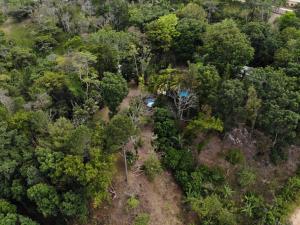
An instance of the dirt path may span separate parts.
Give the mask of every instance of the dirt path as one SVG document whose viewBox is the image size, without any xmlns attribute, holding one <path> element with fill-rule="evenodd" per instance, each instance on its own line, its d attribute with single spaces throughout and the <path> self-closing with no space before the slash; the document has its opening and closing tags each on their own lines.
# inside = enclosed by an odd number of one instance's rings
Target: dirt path
<svg viewBox="0 0 300 225">
<path fill-rule="evenodd" d="M 146 126 L 141 129 L 141 135 L 143 146 L 138 149 L 139 157 L 133 167 L 129 171 L 128 178 L 128 183 L 126 183 L 125 178 L 123 158 L 120 156 L 117 164 L 118 170 L 113 182 L 113 186 L 116 193 L 116 198 L 112 200 L 111 205 L 99 209 L 94 212 L 92 224 L 119 225 L 132 225 L 135 217 L 141 213 L 147 213 L 150 217 L 150 221 L 149 225 L 185 225 L 182 221 L 182 194 L 180 189 L 173 179 L 171 174 L 165 171 L 152 182 L 149 182 L 148 180 L 141 170 L 143 164 L 150 154 L 156 154 L 152 146 L 153 134 L 151 126 Z M 136 88 L 131 88 L 128 96 L 121 104 L 120 109 L 123 110 L 129 107 L 129 103 L 131 98 L 140 94 L 140 90 Z M 127 201 L 130 196 L 136 196 L 139 200 L 140 204 L 136 209 L 132 210 L 126 209 Z M 134 147 L 129 143 L 126 147 L 130 150 Z"/>
<path fill-rule="evenodd" d="M 300 208 L 297 208 L 292 215 L 290 219 L 291 225 L 300 225 Z"/>
</svg>

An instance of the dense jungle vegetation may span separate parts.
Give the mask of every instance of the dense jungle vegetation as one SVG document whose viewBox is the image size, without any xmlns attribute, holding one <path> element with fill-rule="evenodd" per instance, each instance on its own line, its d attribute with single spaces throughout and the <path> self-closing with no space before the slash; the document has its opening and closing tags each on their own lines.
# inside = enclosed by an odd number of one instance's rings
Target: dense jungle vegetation
<svg viewBox="0 0 300 225">
<path fill-rule="evenodd" d="M 298 165 L 299 158 L 289 158 L 290 148 L 297 148 L 300 140 L 300 6 L 271 21 L 274 9 L 287 3 L 283 0 L 133 0 L 0 0 L 0 220 L 0 225 L 40 225 L 88 224 L 93 210 L 108 205 L 112 200 L 110 189 L 116 170 L 115 163 L 127 142 L 132 141 L 138 146 L 142 123 L 152 126 L 156 138 L 152 142 L 159 157 L 151 156 L 143 166 L 144 172 L 151 181 L 164 170 L 170 171 L 183 193 L 182 207 L 194 218 L 185 223 L 207 225 L 273 225 L 288 224 L 287 219 L 295 203 L 299 202 L 300 186 L 300 174 L 297 169 L 283 177 L 281 181 L 265 184 L 249 161 L 269 166 L 283 165 L 288 159 Z M 223 157 L 229 169 L 235 169 L 229 177 L 223 166 L 199 163 L 198 156 L 213 136 L 225 142 L 230 137 L 236 141 L 231 132 L 237 129 L 246 131 L 245 137 L 253 147 L 251 159 L 247 158 L 242 147 L 227 149 Z M 130 83 L 135 83 L 143 93 L 131 100 L 129 109 L 120 111 L 119 107 L 130 91 Z M 137 216 L 133 225 L 148 225 L 151 218 L 146 212 Z M 125 153 L 128 164 L 134 164 L 138 151 Z M 155 100 L 154 107 L 146 109 L 145 102 L 149 96 Z M 104 119 L 99 112 L 105 108 L 109 108 L 109 122 Z M 128 200 L 129 209 L 137 207 L 138 200 L 133 197 Z M 275 174 L 269 174 L 269 180 L 276 179 Z"/>
</svg>

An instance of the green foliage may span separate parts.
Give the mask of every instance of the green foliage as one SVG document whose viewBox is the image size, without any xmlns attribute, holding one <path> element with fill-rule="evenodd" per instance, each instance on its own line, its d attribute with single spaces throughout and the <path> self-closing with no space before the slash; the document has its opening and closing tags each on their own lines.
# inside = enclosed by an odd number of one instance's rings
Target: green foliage
<svg viewBox="0 0 300 225">
<path fill-rule="evenodd" d="M 172 44 L 174 38 L 179 35 L 179 33 L 176 29 L 177 23 L 178 23 L 178 19 L 176 15 L 174 14 L 170 14 L 161 17 L 154 21 L 153 21 L 146 26 L 147 32 L 146 34 L 152 45 L 155 50 L 168 51 L 170 48 Z"/>
<path fill-rule="evenodd" d="M 136 197 L 130 197 L 127 201 L 127 208 L 128 210 L 132 210 L 137 208 L 139 206 L 140 202 Z"/>
<path fill-rule="evenodd" d="M 68 192 L 63 195 L 63 199 L 60 206 L 60 209 L 63 215 L 70 216 L 70 217 L 75 216 L 82 215 L 86 215 L 87 211 L 85 204 L 82 204 L 83 196 L 77 194 L 72 192 Z"/>
<path fill-rule="evenodd" d="M 190 72 L 195 71 L 198 84 L 196 88 L 196 91 L 199 97 L 199 99 L 200 103 L 205 104 L 211 105 L 213 106 L 217 104 L 218 92 L 220 87 L 221 81 L 221 79 L 218 72 L 214 66 L 204 66 L 200 64 L 190 64 L 189 70 L 192 71 Z"/>
<path fill-rule="evenodd" d="M 244 168 L 239 172 L 238 177 L 239 175 L 238 180 L 238 181 L 242 188 L 243 187 L 247 187 L 255 183 L 256 177 L 256 175 L 252 169 L 248 168 Z"/>
<path fill-rule="evenodd" d="M 127 95 L 128 93 L 128 89 L 127 85 L 126 80 L 119 75 L 110 73 L 105 73 L 103 78 L 100 83 L 101 94 L 105 103 L 113 114 L 115 114 L 119 105 L 122 101 Z"/>
<path fill-rule="evenodd" d="M 138 158 L 138 155 L 130 151 L 127 151 L 126 154 L 127 163 L 129 168 L 133 166 Z"/>
<path fill-rule="evenodd" d="M 202 21 L 206 20 L 206 13 L 204 9 L 200 6 L 198 4 L 192 3 L 188 3 L 188 4 L 184 6 L 184 7 L 179 10 L 178 9 L 177 15 L 181 18 L 188 18 L 198 20 L 202 20 Z"/>
<path fill-rule="evenodd" d="M 149 214 L 145 213 L 140 213 L 142 214 L 137 215 L 134 221 L 133 225 L 148 225 L 150 221 L 150 217 Z"/>
<path fill-rule="evenodd" d="M 57 214 L 59 202 L 59 198 L 54 187 L 50 186 L 46 184 L 41 183 L 33 186 L 27 190 L 27 194 L 29 199 L 33 201 L 37 206 L 38 209 L 45 217 L 58 215 Z"/>
<path fill-rule="evenodd" d="M 255 69 L 245 81 L 248 87 L 252 85 L 255 87 L 258 99 L 264 99 L 257 119 L 257 123 L 266 133 L 270 134 L 275 141 L 274 143 L 280 147 L 285 145 L 294 139 L 296 134 L 295 130 L 297 126 L 299 116 L 297 112 L 299 105 L 298 100 L 298 93 L 295 86 L 294 79 L 285 75 L 282 71 L 271 68 L 267 68 L 263 69 Z"/>
<path fill-rule="evenodd" d="M 6 201 L 7 200 L 1 199 L 0 202 L 0 213 L 2 214 L 6 214 L 4 215 L 11 213 L 13 214 L 16 213 L 16 206 L 13 205 Z"/>
<path fill-rule="evenodd" d="M 12 52 L 11 52 L 15 68 L 24 68 L 36 63 L 36 56 L 32 53 L 31 49 L 27 48 L 16 47 L 12 49 Z"/>
<path fill-rule="evenodd" d="M 199 218 L 198 222 L 205 225 L 264 224 L 274 225 L 284 221 L 299 195 L 299 174 L 287 180 L 281 191 L 276 185 L 273 199 L 265 199 L 264 190 L 253 189 L 256 178 L 252 168 L 245 167 L 236 176 L 241 187 L 230 187 L 233 181 L 219 168 L 197 164 L 196 148 L 203 148 L 207 141 L 199 142 L 189 140 L 188 130 L 195 135 L 213 131 L 226 132 L 238 127 L 251 126 L 250 137 L 261 146 L 263 141 L 263 154 L 270 153 L 274 161 L 285 159 L 288 155 L 286 149 L 299 140 L 299 57 L 300 41 L 298 9 L 279 17 L 273 26 L 267 22 L 273 8 L 281 5 L 283 1 L 248 0 L 244 3 L 237 1 L 136 1 L 132 3 L 126 0 L 96 1 L 61 1 L 8 0 L 0 2 L 0 25 L 0 152 L 0 225 L 38 225 L 30 218 L 35 218 L 42 224 L 47 223 L 63 225 L 70 223 L 87 224 L 88 206 L 97 207 L 109 199 L 109 189 L 114 171 L 115 153 L 126 144 L 131 136 L 136 135 L 136 129 L 140 122 L 140 115 L 147 114 L 143 109 L 143 98 L 135 99 L 126 113 L 112 117 L 106 122 L 101 122 L 99 110 L 108 106 L 113 115 L 118 112 L 118 107 L 128 93 L 127 81 L 138 81 L 157 97 L 156 106 L 174 108 L 172 96 L 174 90 L 187 89 L 196 96 L 195 107 L 185 111 L 188 121 L 177 121 L 171 111 L 161 108 L 154 108 L 153 129 L 156 138 L 153 142 L 164 166 L 171 171 Z M 145 162 L 146 174 L 153 177 L 162 170 L 157 158 L 151 158 Z M 242 152 L 232 148 L 225 157 L 231 164 L 243 164 L 244 158 Z M 149 224 L 149 214 L 138 214 L 133 224 Z M 137 156 L 127 153 L 128 163 L 133 163 Z M 129 199 L 129 206 L 137 207 L 137 199 Z M 251 68 L 242 68 L 249 64 Z"/>
<path fill-rule="evenodd" d="M 162 173 L 162 168 L 159 160 L 156 155 L 153 154 L 149 156 L 144 163 L 143 168 L 145 172 L 146 175 L 150 181 L 153 181 L 158 174 Z"/>
<path fill-rule="evenodd" d="M 277 23 L 278 21 L 278 26 L 280 30 L 282 30 L 288 27 L 294 27 L 299 29 L 300 27 L 300 18 L 298 18 L 294 12 L 288 12 L 286 13 L 280 17 L 279 16 Z"/>
<path fill-rule="evenodd" d="M 135 133 L 135 129 L 134 125 L 132 121 L 128 116 L 120 114 L 114 116 L 108 125 L 105 130 L 105 144 L 107 151 L 114 152 L 118 150 L 125 145 L 131 136 Z"/>
<path fill-rule="evenodd" d="M 173 46 L 174 52 L 175 50 L 177 60 L 180 61 L 180 60 L 185 61 L 192 60 L 195 52 L 196 52 L 197 48 L 202 45 L 202 37 L 201 37 L 204 32 L 206 28 L 206 23 L 202 21 L 196 19 L 188 18 L 184 18 L 180 20 L 179 20 L 176 28 L 179 34 L 179 35 L 175 37 Z"/>
<path fill-rule="evenodd" d="M 227 153 L 226 154 L 225 159 L 229 162 L 234 165 L 239 164 L 241 164 L 245 162 L 245 157 L 240 149 L 232 148 L 234 149 L 229 149 Z"/>
<path fill-rule="evenodd" d="M 89 39 L 87 40 L 87 44 L 88 50 L 92 53 L 97 56 L 97 62 L 96 67 L 98 71 L 101 75 L 105 72 L 110 72 L 115 73 L 121 70 L 122 76 L 130 78 L 130 71 L 126 72 L 125 69 L 123 72 L 123 67 L 127 67 L 130 63 L 134 63 L 133 59 L 135 52 L 131 50 L 135 45 L 135 39 L 133 35 L 127 32 L 122 31 L 118 32 L 114 30 L 110 29 L 102 29 L 97 32 L 90 35 Z"/>
<path fill-rule="evenodd" d="M 273 30 L 270 25 L 264 22 L 249 22 L 251 23 L 247 23 L 243 26 L 242 30 L 249 38 L 252 46 L 255 50 L 254 58 L 253 60 L 253 64 L 256 65 L 262 66 L 267 65 L 273 62 L 274 58 L 274 54 L 277 49 L 279 48 L 280 44 L 279 36 L 278 33 Z"/>
<path fill-rule="evenodd" d="M 219 94 L 218 105 L 217 107 L 222 116 L 221 118 L 224 120 L 225 127 L 229 125 L 229 124 L 232 126 L 242 118 L 244 117 L 244 108 L 246 93 L 244 89 L 244 85 L 240 80 L 234 79 L 232 80 L 227 80 L 223 82 L 219 90 Z"/>
<path fill-rule="evenodd" d="M 227 208 L 224 207 L 218 196 L 214 195 L 211 195 L 205 198 L 201 199 L 199 199 L 191 198 L 190 200 L 192 208 L 198 215 L 201 219 L 203 221 L 210 221 L 209 225 L 210 224 L 216 224 L 233 225 L 237 224 L 237 221 L 234 214 L 230 212 Z"/>
<path fill-rule="evenodd" d="M 35 47 L 36 52 L 47 53 L 51 51 L 57 44 L 57 41 L 49 35 L 45 35 L 43 36 L 39 36 L 35 38 L 34 49 Z"/>
<path fill-rule="evenodd" d="M 223 130 L 223 122 L 218 118 L 212 117 L 214 116 L 207 115 L 203 113 L 199 113 L 196 119 L 194 119 L 190 122 L 189 123 L 187 127 L 187 132 L 195 134 L 199 132 L 203 132 L 205 133 L 211 131 L 215 131 L 222 132 Z"/>
<path fill-rule="evenodd" d="M 219 23 L 209 26 L 203 40 L 204 41 L 203 52 L 205 55 L 205 61 L 212 64 L 216 66 L 221 74 L 225 74 L 225 71 L 229 68 L 236 71 L 241 67 L 248 64 L 252 59 L 254 54 L 254 50 L 251 46 L 250 43 L 245 34 L 241 33 L 241 32 L 234 21 L 227 19 Z"/>
</svg>

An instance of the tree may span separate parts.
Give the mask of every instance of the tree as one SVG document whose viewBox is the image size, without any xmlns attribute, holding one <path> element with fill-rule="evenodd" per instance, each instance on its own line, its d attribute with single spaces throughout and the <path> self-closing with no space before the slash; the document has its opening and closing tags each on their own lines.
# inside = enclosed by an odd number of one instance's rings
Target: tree
<svg viewBox="0 0 300 225">
<path fill-rule="evenodd" d="M 233 125 L 240 121 L 243 116 L 246 93 L 244 89 L 244 85 L 241 81 L 234 79 L 236 80 L 228 80 L 223 82 L 220 88 L 219 92 L 219 96 L 217 109 L 221 116 L 225 124 L 225 127 L 229 125 Z"/>
<path fill-rule="evenodd" d="M 260 111 L 258 115 L 256 123 L 260 129 L 271 135 L 274 145 L 285 145 L 294 140 L 296 133 L 296 128 L 298 123 L 299 113 L 299 95 L 296 83 L 295 82 L 295 78 L 289 77 L 280 70 L 276 70 L 268 67 L 266 68 L 261 68 L 253 70 L 245 79 L 245 83 L 248 88 L 252 85 L 255 87 L 258 98 L 263 100 Z"/>
<path fill-rule="evenodd" d="M 299 64 L 300 60 L 300 53 L 299 49 L 300 43 L 300 38 L 296 39 L 292 39 L 288 41 L 285 45 L 286 46 L 281 47 L 275 54 L 275 63 L 279 66 L 288 68 L 292 64 L 294 63 Z"/>
<path fill-rule="evenodd" d="M 192 60 L 195 53 L 197 49 L 198 48 L 203 44 L 202 40 L 202 36 L 206 28 L 206 22 L 202 20 L 202 21 L 197 19 L 187 18 L 182 18 L 184 19 L 179 20 L 178 24 L 176 28 L 179 33 L 179 35 L 174 38 L 174 41 L 173 48 L 176 54 L 177 61 L 180 62 L 185 62 L 189 60 Z"/>
<path fill-rule="evenodd" d="M 206 63 L 210 63 L 214 65 L 218 68 L 219 72 L 224 75 L 228 67 L 232 70 L 238 72 L 241 67 L 248 64 L 252 59 L 254 54 L 254 50 L 251 46 L 250 43 L 245 34 L 241 33 L 241 32 L 234 21 L 226 19 L 219 23 L 214 24 L 208 27 L 205 35 L 203 39 L 204 43 L 203 49 L 204 57 Z"/>
<path fill-rule="evenodd" d="M 248 37 L 250 41 L 252 46 L 255 50 L 254 58 L 252 63 L 256 66 L 264 66 L 272 63 L 274 59 L 273 60 L 274 56 L 276 50 L 278 49 L 280 45 L 278 33 L 277 33 L 273 30 L 269 24 L 262 22 L 252 22 L 245 24 L 242 29 L 242 30 Z"/>
<path fill-rule="evenodd" d="M 258 98 L 257 95 L 255 88 L 252 86 L 251 85 L 248 89 L 248 97 L 245 108 L 246 108 L 247 117 L 251 123 L 251 133 L 252 135 L 255 125 L 259 110 L 261 107 L 262 103 L 261 99 Z"/>
<path fill-rule="evenodd" d="M 36 37 L 34 41 L 34 48 L 37 53 L 48 53 L 58 44 L 56 40 L 50 35 L 42 35 L 37 37 Z"/>
<path fill-rule="evenodd" d="M 202 7 L 195 3 L 189 3 L 186 5 L 177 12 L 177 16 L 181 18 L 186 18 L 198 20 L 198 21 L 201 20 L 201 22 L 205 21 L 206 19 L 206 13 L 204 9 Z"/>
<path fill-rule="evenodd" d="M 24 68 L 36 63 L 36 56 L 32 53 L 31 49 L 27 48 L 17 47 L 19 46 L 15 47 L 11 50 L 11 54 L 13 59 L 14 66 L 17 68 Z"/>
<path fill-rule="evenodd" d="M 73 74 L 73 73 L 77 75 L 80 81 L 84 84 L 85 88 L 86 99 L 87 97 L 88 99 L 91 86 L 95 86 L 97 87 L 99 83 L 98 79 L 98 75 L 96 71 L 93 67 L 93 65 L 95 65 L 97 61 L 97 57 L 91 53 L 87 51 L 81 52 L 72 52 L 68 54 L 63 57 L 57 59 L 58 65 L 61 68 L 65 71 L 65 73 Z"/>
<path fill-rule="evenodd" d="M 185 112 L 191 108 L 195 108 L 197 105 L 197 97 L 196 95 L 191 89 L 183 88 L 179 86 L 179 87 L 176 88 L 170 91 L 169 96 L 173 99 L 174 107 L 175 105 L 177 115 L 180 120 L 183 120 L 183 116 L 184 112 Z"/>
<path fill-rule="evenodd" d="M 197 134 L 198 132 L 202 132 L 206 133 L 210 131 L 215 131 L 222 132 L 223 130 L 223 122 L 218 118 L 216 118 L 210 115 L 211 114 L 199 113 L 197 117 L 191 121 L 189 123 L 187 127 L 187 132 L 190 133 Z"/>
<path fill-rule="evenodd" d="M 27 190 L 27 194 L 28 198 L 34 202 L 37 206 L 38 211 L 40 211 L 45 217 L 57 215 L 58 211 L 59 202 L 59 198 L 56 191 L 54 187 L 48 185 L 43 183 L 42 183 L 34 185 Z"/>
<path fill-rule="evenodd" d="M 134 130 L 134 125 L 131 119 L 126 115 L 119 114 L 119 115 L 114 116 L 108 125 L 105 130 L 105 142 L 106 150 L 110 152 L 114 152 L 120 149 L 126 144 L 129 139 L 134 133 L 135 129 Z"/>
<path fill-rule="evenodd" d="M 199 103 L 214 106 L 217 104 L 218 94 L 219 88 L 221 83 L 221 79 L 217 70 L 214 66 L 204 66 L 200 64 L 199 65 L 195 64 L 191 64 L 190 66 L 190 70 L 195 70 L 197 82 L 198 82 L 196 89 L 196 92 L 199 97 Z"/>
<path fill-rule="evenodd" d="M 112 114 L 115 114 L 119 105 L 122 101 L 127 95 L 128 93 L 128 89 L 127 85 L 126 80 L 119 75 L 107 72 L 106 71 L 103 78 L 100 82 L 100 86 L 101 96 L 102 96 L 105 103 L 107 105 L 110 110 Z"/>
<path fill-rule="evenodd" d="M 278 24 L 279 30 L 282 30 L 288 27 L 294 27 L 298 29 L 300 28 L 300 18 L 298 18 L 294 12 L 288 12 L 278 18 L 277 22 Z"/>
<path fill-rule="evenodd" d="M 119 114 L 114 117 L 106 128 L 105 133 L 106 140 L 105 145 L 107 151 L 111 152 L 115 152 L 122 148 L 123 148 L 123 154 L 125 167 L 126 177 L 126 181 L 128 182 L 127 160 L 126 149 L 125 151 L 124 145 L 128 142 L 129 138 L 133 136 L 135 133 L 135 127 L 132 120 L 126 115 Z"/>
<path fill-rule="evenodd" d="M 147 32 L 146 33 L 148 38 L 151 43 L 154 50 L 158 50 L 164 52 L 169 50 L 172 44 L 175 37 L 179 35 L 178 30 L 177 32 L 176 28 L 178 21 L 178 17 L 174 14 L 170 14 L 168 15 L 162 16 L 156 20 L 151 22 L 152 23 L 147 24 L 146 28 Z"/>
<path fill-rule="evenodd" d="M 82 202 L 83 197 L 79 195 L 70 191 L 63 195 L 63 198 L 60 207 L 61 213 L 67 216 L 73 216 L 86 215 L 87 207 L 86 209 L 86 204 L 83 200 Z"/>
<path fill-rule="evenodd" d="M 1 199 L 0 202 L 0 212 L 1 214 L 16 213 L 16 206 L 11 204 L 5 200 L 3 199 Z"/>
<path fill-rule="evenodd" d="M 133 58 L 134 51 L 131 52 L 132 46 L 136 46 L 136 39 L 131 33 L 122 31 L 116 31 L 108 28 L 104 28 L 96 32 L 91 34 L 87 41 L 86 45 L 88 50 L 96 56 L 97 56 L 97 60 L 96 67 L 99 73 L 99 75 L 103 75 L 104 72 L 110 72 L 114 73 L 118 72 L 125 77 L 130 78 L 132 70 L 126 71 L 122 69 L 126 67 L 130 67 L 130 65 L 134 65 Z"/>
</svg>

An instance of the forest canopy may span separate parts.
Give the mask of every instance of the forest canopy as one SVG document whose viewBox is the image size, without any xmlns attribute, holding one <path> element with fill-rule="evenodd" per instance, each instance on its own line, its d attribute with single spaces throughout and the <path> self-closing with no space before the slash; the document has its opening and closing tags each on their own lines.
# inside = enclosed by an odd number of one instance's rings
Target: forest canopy
<svg viewBox="0 0 300 225">
<path fill-rule="evenodd" d="M 6 225 L 71 224 L 88 224 L 93 210 L 110 204 L 115 193 L 112 189 L 119 158 L 125 158 L 126 173 L 139 158 L 138 150 L 143 144 L 141 132 L 147 125 L 155 137 L 150 141 L 155 151 L 141 168 L 151 182 L 165 170 L 170 172 L 182 191 L 186 211 L 193 212 L 194 220 L 184 223 L 214 225 L 270 225 L 285 224 L 290 211 L 289 204 L 299 201 L 300 185 L 299 170 L 287 171 L 282 180 L 261 182 L 256 165 L 278 168 L 290 159 L 298 168 L 298 158 L 291 159 L 290 150 L 296 148 L 299 152 L 300 123 L 300 6 L 295 6 L 286 13 L 278 14 L 279 7 L 287 6 L 287 2 L 280 0 L 248 0 L 244 1 L 224 0 L 177 0 L 139 1 L 117 0 L 0 0 L 0 224 Z M 210 147 L 210 140 L 218 140 L 224 147 L 237 129 L 246 133 L 247 146 L 237 147 L 226 149 L 217 156 L 223 157 L 225 168 L 217 165 L 206 165 L 201 158 L 203 149 Z M 131 224 L 148 224 L 151 219 L 148 214 L 139 214 Z M 129 197 L 129 208 L 135 208 L 140 204 L 134 195 Z M 133 83 L 142 94 L 133 97 L 131 92 Z M 243 149 L 252 145 L 254 150 L 247 155 Z M 132 150 L 124 150 L 128 142 L 133 144 Z M 270 189 L 272 196 L 266 193 L 265 189 Z"/>
</svg>

